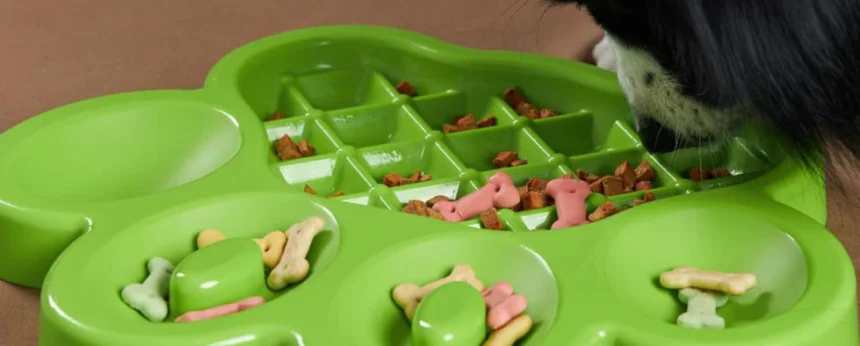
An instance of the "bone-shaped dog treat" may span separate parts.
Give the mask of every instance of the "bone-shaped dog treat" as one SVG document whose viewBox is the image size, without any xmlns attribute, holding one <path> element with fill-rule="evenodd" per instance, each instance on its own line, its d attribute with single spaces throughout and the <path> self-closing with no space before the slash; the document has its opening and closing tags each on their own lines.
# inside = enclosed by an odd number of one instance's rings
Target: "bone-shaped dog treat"
<svg viewBox="0 0 860 346">
<path fill-rule="evenodd" d="M 169 283 L 174 267 L 170 262 L 163 258 L 155 257 L 148 261 L 147 266 L 149 274 L 143 283 L 136 283 L 130 284 L 124 287 L 121 293 L 121 297 L 126 304 L 142 313 L 149 320 L 155 322 L 159 322 L 164 320 L 168 313 L 168 305 L 166 300 L 169 290 Z"/>
<path fill-rule="evenodd" d="M 410 283 L 402 284 L 395 287 L 392 293 L 393 298 L 396 304 L 402 309 L 409 320 L 411 320 L 420 301 L 427 295 L 435 289 L 447 283 L 455 281 L 463 281 L 474 287 L 478 292 L 483 291 L 484 287 L 483 283 L 477 279 L 473 270 L 469 265 L 458 265 L 453 268 L 451 273 L 446 277 L 423 286 L 423 287 Z"/>
<path fill-rule="evenodd" d="M 555 200 L 557 208 L 558 220 L 552 224 L 551 229 L 556 229 L 581 225 L 589 222 L 587 215 L 586 204 L 585 200 L 590 195 L 591 191 L 588 183 L 582 180 L 570 179 L 554 179 L 548 183 L 546 189 L 548 194 Z"/>
<path fill-rule="evenodd" d="M 285 232 L 279 231 L 274 231 L 269 233 L 264 237 L 260 239 L 254 239 L 258 244 L 263 252 L 264 264 L 271 269 L 277 265 L 282 255 L 285 248 L 285 244 L 287 243 L 287 236 Z"/>
<path fill-rule="evenodd" d="M 530 330 L 533 323 L 531 319 L 528 315 L 522 314 L 501 328 L 492 332 L 483 344 L 483 346 L 513 346 L 517 341 L 525 336 Z"/>
<path fill-rule="evenodd" d="M 728 296 L 724 292 L 709 291 L 705 291 L 693 288 L 684 288 L 679 291 L 679 297 L 681 301 L 687 305 L 687 311 L 677 318 L 677 324 L 684 327 L 696 329 L 723 329 L 725 325 L 724 319 L 716 314 L 716 309 L 725 305 L 728 300 Z"/>
<path fill-rule="evenodd" d="M 197 248 L 201 249 L 212 244 L 225 239 L 222 233 L 214 229 L 206 229 L 199 234 L 197 238 Z"/>
<path fill-rule="evenodd" d="M 262 238 L 254 239 L 260 247 L 263 254 L 264 262 L 268 268 L 273 268 L 277 263 L 282 255 L 287 238 L 285 233 L 280 231 L 273 231 Z M 197 238 L 197 242 L 198 250 L 225 239 L 222 233 L 214 229 L 206 229 L 199 234 Z"/>
<path fill-rule="evenodd" d="M 268 287 L 274 290 L 280 290 L 290 284 L 298 282 L 302 280 L 307 276 L 309 269 L 309 264 L 306 257 L 314 237 L 322 230 L 325 223 L 324 220 L 318 217 L 309 217 L 303 221 L 292 226 L 286 231 L 287 243 L 280 260 L 276 267 L 272 269 L 267 279 Z"/>
<path fill-rule="evenodd" d="M 510 176 L 502 172 L 498 172 L 489 178 L 487 184 L 478 190 L 456 201 L 446 201 L 438 202 L 433 205 L 433 209 L 437 210 L 442 214 L 446 221 L 454 222 L 458 222 L 476 217 L 482 212 L 493 207 L 500 208 L 510 208 L 516 205 L 520 200 L 519 194 Z"/>
<path fill-rule="evenodd" d="M 525 311 L 527 307 L 527 300 L 525 296 L 519 295 L 514 295 L 512 286 L 506 282 L 500 282 L 483 291 L 482 293 L 488 310 L 487 321 L 487 325 L 493 330 L 497 330 Z"/>
<path fill-rule="evenodd" d="M 199 311 L 190 311 L 175 319 L 175 322 L 189 322 L 210 319 L 227 315 L 246 310 L 263 304 L 265 301 L 261 296 L 254 296 L 235 302 L 222 305 Z"/>
<path fill-rule="evenodd" d="M 741 295 L 756 285 L 756 278 L 754 274 L 748 273 L 729 273 L 705 271 L 692 267 L 678 267 L 671 271 L 665 272 L 660 275 L 660 282 L 666 288 L 673 289 L 694 288 L 724 292 L 730 295 Z"/>
</svg>

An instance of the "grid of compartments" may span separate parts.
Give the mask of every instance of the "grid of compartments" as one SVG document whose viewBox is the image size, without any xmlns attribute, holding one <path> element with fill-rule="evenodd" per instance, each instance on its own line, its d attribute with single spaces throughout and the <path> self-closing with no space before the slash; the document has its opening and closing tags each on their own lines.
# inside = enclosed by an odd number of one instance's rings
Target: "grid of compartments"
<svg viewBox="0 0 860 346">
<path fill-rule="evenodd" d="M 271 146 L 270 160 L 272 167 L 290 185 L 297 189 L 346 202 L 401 211 L 410 200 L 426 201 L 437 196 L 458 199 L 484 186 L 488 178 L 498 171 L 508 173 L 519 187 L 534 177 L 549 181 L 580 170 L 600 176 L 612 175 L 616 167 L 626 160 L 634 167 L 646 160 L 657 173 L 651 191 L 658 199 L 735 184 L 760 174 L 772 165 L 767 156 L 738 137 L 719 149 L 708 149 L 655 155 L 644 150 L 638 136 L 627 122 L 601 120 L 586 109 L 558 109 L 549 104 L 534 103 L 536 107 L 556 110 L 557 115 L 536 119 L 521 115 L 502 97 L 506 89 L 475 93 L 436 88 L 411 80 L 415 95 L 398 92 L 396 85 L 403 81 L 399 78 L 367 68 L 354 70 L 332 70 L 305 75 L 283 76 L 275 109 L 265 114 L 258 114 L 266 129 Z M 520 211 L 499 209 L 499 217 L 504 230 L 525 231 L 548 229 L 557 218 L 554 206 Z M 607 196 L 593 193 L 587 201 L 588 213 L 610 200 L 620 208 L 642 198 L 646 190 Z M 445 134 L 444 128 L 468 113 L 478 120 L 495 117 L 495 125 Z M 314 151 L 284 160 L 277 155 L 277 142 L 285 135 L 294 143 L 307 142 Z M 699 181 L 690 180 L 690 171 L 696 166 L 727 169 L 730 176 Z M 390 187 L 383 183 L 386 174 L 397 173 L 407 178 L 416 172 L 432 176 L 430 180 Z M 497 169 L 492 160 L 501 151 L 515 151 L 528 164 Z M 466 226 L 482 228 L 480 220 L 476 218 L 462 222 Z M 518 89 L 526 99 L 530 99 L 529 90 Z"/>
</svg>

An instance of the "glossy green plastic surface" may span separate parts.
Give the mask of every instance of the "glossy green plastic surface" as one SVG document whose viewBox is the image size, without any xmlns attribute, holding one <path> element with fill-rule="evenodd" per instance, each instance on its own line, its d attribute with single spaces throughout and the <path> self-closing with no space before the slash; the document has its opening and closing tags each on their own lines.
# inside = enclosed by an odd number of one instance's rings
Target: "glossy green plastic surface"
<svg viewBox="0 0 860 346">
<path fill-rule="evenodd" d="M 412 322 L 412 341 L 414 346 L 474 345 L 481 345 L 486 337 L 485 329 L 487 310 L 482 294 L 466 282 L 451 282 L 434 290 L 421 301 L 416 310 Z"/>
<path fill-rule="evenodd" d="M 826 206 L 821 179 L 803 174 L 760 130 L 750 129 L 722 147 L 653 155 L 643 149 L 614 75 L 586 64 L 526 54 L 465 49 L 414 33 L 369 26 L 340 26 L 307 29 L 264 38 L 233 51 L 213 68 L 202 89 L 189 91 L 144 91 L 106 96 L 71 104 L 39 115 L 0 135 L 0 279 L 43 289 L 39 332 L 41 345 L 411 345 L 411 325 L 391 299 L 391 290 L 401 282 L 428 283 L 447 275 L 456 264 L 470 264 L 485 285 L 505 280 L 526 298 L 534 327 L 520 345 L 661 346 L 858 345 L 854 270 L 845 250 L 825 228 Z M 480 188 L 496 170 L 489 162 L 499 150 L 516 150 L 529 164 L 504 170 L 520 185 L 532 177 L 555 178 L 579 169 L 605 175 L 623 160 L 650 162 L 657 172 L 654 191 L 658 200 L 591 224 L 541 233 L 557 218 L 553 207 L 521 212 L 499 211 L 505 231 L 484 231 L 476 219 L 454 224 L 399 212 L 406 201 L 444 195 L 456 199 Z M 126 284 L 144 281 L 148 259 L 158 256 L 168 260 L 194 276 L 188 288 L 213 280 L 232 285 L 219 297 L 187 297 L 195 308 L 259 289 L 265 305 L 216 319 L 187 323 L 151 323 L 123 303 L 119 293 Z M 257 283 L 232 283 L 261 275 L 262 261 L 238 240 L 211 250 L 191 258 L 196 234 L 215 227 L 228 238 L 258 238 L 275 229 L 285 229 L 309 216 L 320 216 L 327 223 L 309 251 L 310 274 L 303 282 L 275 292 Z M 756 273 L 759 285 L 720 308 L 726 330 L 691 330 L 674 325 L 683 308 L 675 291 L 660 288 L 657 275 L 676 266 L 693 266 L 711 270 Z M 560 116 L 534 121 L 517 115 L 499 96 L 509 86 L 517 86 L 535 106 L 558 109 Z M 318 149 L 315 156 L 282 162 L 273 153 L 273 142 L 284 134 L 307 140 Z M 498 126 L 444 135 L 441 126 L 466 113 L 497 116 Z M 698 164 L 727 167 L 734 176 L 697 183 L 686 178 L 687 170 Z M 417 170 L 432 174 L 432 181 L 391 188 L 381 184 L 385 173 L 410 174 Z M 589 211 L 607 200 L 626 205 L 643 194 L 637 192 L 607 197 L 595 194 L 588 198 Z M 399 95 L 393 86 L 401 80 L 411 81 L 419 96 Z M 305 183 L 320 192 L 318 197 L 301 192 Z M 264 121 L 275 110 L 284 113 L 285 119 Z M 179 297 L 196 294 L 191 289 L 170 292 Z M 341 190 L 344 197 L 326 198 Z"/>
</svg>

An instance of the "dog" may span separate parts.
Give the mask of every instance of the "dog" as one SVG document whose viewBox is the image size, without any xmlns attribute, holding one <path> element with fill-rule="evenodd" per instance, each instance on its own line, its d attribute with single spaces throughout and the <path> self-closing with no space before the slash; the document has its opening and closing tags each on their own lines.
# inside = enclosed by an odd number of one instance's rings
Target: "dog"
<svg viewBox="0 0 860 346">
<path fill-rule="evenodd" d="M 720 141 L 734 136 L 744 124 L 751 121 L 777 136 L 784 151 L 808 168 L 821 172 L 826 158 L 857 167 L 856 160 L 860 155 L 860 0 L 545 0 L 555 5 L 572 4 L 585 8 L 606 33 L 593 52 L 597 65 L 616 72 L 633 114 L 636 126 L 646 150 L 658 153 Z"/>
</svg>

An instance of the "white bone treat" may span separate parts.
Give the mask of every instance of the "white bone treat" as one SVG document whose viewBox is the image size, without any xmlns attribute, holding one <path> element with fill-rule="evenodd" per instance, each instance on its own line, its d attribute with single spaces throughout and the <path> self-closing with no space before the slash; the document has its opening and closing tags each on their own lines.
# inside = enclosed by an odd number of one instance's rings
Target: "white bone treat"
<svg viewBox="0 0 860 346">
<path fill-rule="evenodd" d="M 720 291 L 732 295 L 741 295 L 756 285 L 756 278 L 754 274 L 748 273 L 727 273 L 721 272 L 705 271 L 692 267 L 679 267 L 660 275 L 660 282 L 665 288 L 672 289 L 695 288 L 707 290 Z"/>
<path fill-rule="evenodd" d="M 148 276 L 143 283 L 135 283 L 125 286 L 121 293 L 121 297 L 126 304 L 138 311 L 145 317 L 151 321 L 156 322 L 164 321 L 168 313 L 168 303 L 166 299 L 169 292 L 169 287 L 170 277 L 174 269 L 173 265 L 164 258 L 154 257 L 148 261 L 147 267 L 149 272 Z"/>
<path fill-rule="evenodd" d="M 393 291 L 392 295 L 397 305 L 404 310 L 405 315 L 411 320 L 418 305 L 423 298 L 435 289 L 445 284 L 456 281 L 463 281 L 476 288 L 479 292 L 484 290 L 484 286 L 482 282 L 478 280 L 472 268 L 468 265 L 457 265 L 447 277 L 438 280 L 421 287 L 411 283 L 402 284 L 397 286 Z"/>
<path fill-rule="evenodd" d="M 287 240 L 283 253 L 276 267 L 272 269 L 267 280 L 267 285 L 274 290 L 280 290 L 291 284 L 301 281 L 307 276 L 310 265 L 306 258 L 314 237 L 322 230 L 325 224 L 324 219 L 317 217 L 309 217 L 303 221 L 292 226 L 285 232 Z"/>
</svg>

